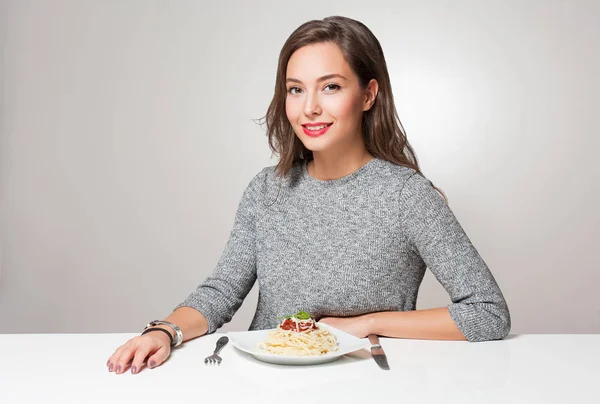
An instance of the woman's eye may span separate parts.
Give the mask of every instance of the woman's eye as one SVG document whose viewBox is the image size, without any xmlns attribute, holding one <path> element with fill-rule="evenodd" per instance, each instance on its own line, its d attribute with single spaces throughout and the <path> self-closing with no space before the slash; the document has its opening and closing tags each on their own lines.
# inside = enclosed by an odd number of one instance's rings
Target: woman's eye
<svg viewBox="0 0 600 404">
<path fill-rule="evenodd" d="M 341 88 L 339 85 L 335 84 L 329 84 L 325 86 L 325 89 L 330 89 L 332 91 L 337 90 Z"/>
<path fill-rule="evenodd" d="M 294 95 L 302 93 L 302 90 L 298 87 L 291 87 L 286 91 L 290 94 L 294 94 Z M 334 91 L 335 91 L 341 88 L 339 85 L 335 84 L 329 84 L 324 87 L 325 90 Z"/>
</svg>

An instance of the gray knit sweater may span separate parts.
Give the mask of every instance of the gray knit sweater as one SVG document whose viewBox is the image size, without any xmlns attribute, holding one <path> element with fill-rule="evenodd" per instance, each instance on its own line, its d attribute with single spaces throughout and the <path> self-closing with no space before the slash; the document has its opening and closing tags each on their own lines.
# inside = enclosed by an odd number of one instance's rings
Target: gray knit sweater
<svg viewBox="0 0 600 404">
<path fill-rule="evenodd" d="M 415 310 L 418 290 L 428 267 L 448 293 L 452 302 L 448 307 L 452 319 L 470 342 L 504 338 L 509 333 L 511 321 L 506 302 L 492 274 L 450 209 L 425 177 L 411 169 L 375 158 L 354 173 L 336 180 L 322 181 L 309 176 L 305 162 L 295 166 L 285 178 L 276 177 L 274 167 L 266 167 L 251 180 L 242 197 L 229 240 L 213 273 L 177 307 L 188 306 L 200 311 L 207 318 L 210 334 L 230 320 L 257 279 L 259 284 L 259 300 L 250 329 L 275 328 L 279 317 L 305 310 L 317 318 L 325 316 L 353 316 L 374 312 Z"/>
</svg>

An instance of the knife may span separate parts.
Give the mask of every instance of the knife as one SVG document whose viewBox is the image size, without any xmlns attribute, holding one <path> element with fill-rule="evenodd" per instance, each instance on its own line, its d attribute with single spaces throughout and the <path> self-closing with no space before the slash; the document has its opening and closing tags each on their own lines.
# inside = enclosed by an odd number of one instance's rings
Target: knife
<svg viewBox="0 0 600 404">
<path fill-rule="evenodd" d="M 384 370 L 390 370 L 388 363 L 387 358 L 383 349 L 380 344 L 378 335 L 371 334 L 367 336 L 372 345 L 371 350 L 372 356 L 379 367 Z"/>
</svg>

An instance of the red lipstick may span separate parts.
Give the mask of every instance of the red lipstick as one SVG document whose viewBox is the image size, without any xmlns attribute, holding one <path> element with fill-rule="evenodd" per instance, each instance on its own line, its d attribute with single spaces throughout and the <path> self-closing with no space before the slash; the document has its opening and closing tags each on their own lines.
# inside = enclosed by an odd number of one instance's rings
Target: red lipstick
<svg viewBox="0 0 600 404">
<path fill-rule="evenodd" d="M 301 125 L 303 126 L 303 130 L 305 134 L 312 137 L 316 137 L 321 136 L 327 132 L 332 123 L 318 122 L 314 122 L 316 123 L 305 124 Z M 319 128 L 315 130 L 308 128 Z"/>
</svg>

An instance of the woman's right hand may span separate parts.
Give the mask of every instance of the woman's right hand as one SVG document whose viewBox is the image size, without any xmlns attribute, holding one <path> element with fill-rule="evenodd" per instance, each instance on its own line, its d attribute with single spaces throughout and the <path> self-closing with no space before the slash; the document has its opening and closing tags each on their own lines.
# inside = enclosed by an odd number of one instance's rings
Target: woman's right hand
<svg viewBox="0 0 600 404">
<path fill-rule="evenodd" d="M 108 370 L 117 374 L 124 373 L 131 364 L 131 373 L 138 373 L 145 362 L 150 369 L 160 365 L 169 357 L 171 350 L 169 338 L 165 333 L 158 331 L 149 332 L 144 335 L 134 337 L 118 348 L 107 361 Z"/>
</svg>

